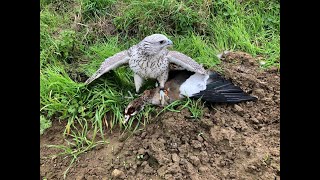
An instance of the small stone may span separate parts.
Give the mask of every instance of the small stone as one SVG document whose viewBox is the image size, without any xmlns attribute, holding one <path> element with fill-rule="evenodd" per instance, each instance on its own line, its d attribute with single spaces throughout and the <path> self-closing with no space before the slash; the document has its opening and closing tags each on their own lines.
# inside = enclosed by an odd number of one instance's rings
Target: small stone
<svg viewBox="0 0 320 180">
<path fill-rule="evenodd" d="M 250 119 L 253 123 L 258 124 L 259 124 L 259 120 L 257 118 L 253 117 L 250 118 Z"/>
<path fill-rule="evenodd" d="M 85 168 L 89 165 L 87 164 L 81 164 L 80 166 L 81 168 Z"/>
<path fill-rule="evenodd" d="M 137 168 L 137 164 L 133 164 L 131 167 L 131 169 L 136 170 Z"/>
<path fill-rule="evenodd" d="M 119 137 L 119 141 L 122 142 L 126 140 L 130 135 L 129 133 L 124 133 Z"/>
<path fill-rule="evenodd" d="M 175 176 L 174 180 L 175 179 L 187 179 L 183 177 L 182 173 L 176 173 Z"/>
<path fill-rule="evenodd" d="M 145 153 L 145 149 L 141 148 L 138 150 L 138 155 L 144 155 Z"/>
<path fill-rule="evenodd" d="M 128 172 L 127 170 L 127 175 L 132 176 L 136 174 L 136 170 L 132 169 L 131 168 Z"/>
<path fill-rule="evenodd" d="M 207 129 L 213 126 L 214 125 L 211 119 L 207 119 L 205 118 L 200 121 L 200 125 L 204 128 L 208 128 Z"/>
<path fill-rule="evenodd" d="M 200 158 L 203 163 L 208 163 L 209 161 L 208 155 L 206 151 L 202 151 L 200 154 Z"/>
<path fill-rule="evenodd" d="M 241 112 L 243 112 L 243 107 L 242 109 L 239 105 L 235 104 L 234 107 L 236 110 L 236 111 Z"/>
<path fill-rule="evenodd" d="M 195 173 L 195 174 L 190 175 L 190 179 L 193 180 L 200 180 L 198 174 Z"/>
<path fill-rule="evenodd" d="M 257 96 L 263 97 L 265 93 L 263 89 L 256 89 L 252 92 L 254 92 L 254 94 L 259 95 Z"/>
<path fill-rule="evenodd" d="M 145 137 L 147 133 L 145 132 L 144 131 L 141 135 L 142 139 L 143 138 Z"/>
<path fill-rule="evenodd" d="M 152 174 L 154 172 L 153 168 L 150 167 L 149 164 L 145 164 L 147 165 L 144 167 L 144 173 L 148 174 Z"/>
<path fill-rule="evenodd" d="M 197 172 L 196 174 L 196 169 L 193 167 L 191 163 L 187 162 L 186 167 L 186 169 L 189 174 L 190 179 L 193 180 L 198 180 L 199 179 L 198 174 Z"/>
<path fill-rule="evenodd" d="M 207 148 L 209 145 L 205 140 L 204 144 Z"/>
<path fill-rule="evenodd" d="M 78 175 L 77 175 L 75 179 L 78 180 L 85 180 L 85 178 L 84 174 L 80 174 Z"/>
<path fill-rule="evenodd" d="M 175 163 L 179 163 L 180 159 L 180 157 L 175 153 L 173 153 L 172 156 L 172 161 Z"/>
<path fill-rule="evenodd" d="M 164 179 L 169 180 L 173 179 L 173 176 L 170 174 L 166 174 L 164 178 Z"/>
<path fill-rule="evenodd" d="M 111 176 L 115 178 L 119 178 L 124 179 L 125 175 L 124 172 L 117 169 L 114 169 L 111 175 Z"/>
<path fill-rule="evenodd" d="M 53 141 L 55 137 L 53 135 L 51 138 L 50 136 L 48 140 L 50 141 Z"/>
<path fill-rule="evenodd" d="M 201 173 L 204 173 L 208 171 L 209 169 L 209 168 L 205 166 L 201 166 L 199 169 L 200 174 Z"/>
<path fill-rule="evenodd" d="M 257 169 L 256 166 L 252 165 L 248 167 L 251 169 L 256 170 Z"/>
<path fill-rule="evenodd" d="M 162 139 L 164 138 L 159 138 L 158 141 L 164 144 L 166 143 L 166 140 Z"/>
<path fill-rule="evenodd" d="M 197 137 L 198 141 L 203 142 L 203 138 L 199 135 Z"/>
<path fill-rule="evenodd" d="M 181 165 L 185 165 L 187 162 L 187 160 L 183 158 L 182 158 L 179 163 Z"/>
<path fill-rule="evenodd" d="M 136 164 L 137 166 L 142 165 L 142 161 L 137 161 Z"/>
<path fill-rule="evenodd" d="M 119 143 L 119 145 L 114 147 L 113 148 L 113 155 L 117 155 L 122 149 L 124 145 L 123 143 Z"/>
<path fill-rule="evenodd" d="M 263 117 L 261 114 L 258 114 L 256 118 L 257 120 L 262 121 L 263 121 L 264 118 Z"/>
<path fill-rule="evenodd" d="M 140 130 L 136 130 L 138 131 L 134 131 L 133 134 L 136 136 L 140 136 L 142 133 L 142 131 Z"/>
<path fill-rule="evenodd" d="M 124 156 L 130 156 L 131 154 L 131 152 L 127 151 L 125 151 L 124 154 Z"/>
<path fill-rule="evenodd" d="M 196 149 L 200 149 L 202 146 L 200 142 L 196 140 L 192 140 L 192 144 L 191 142 L 192 147 L 194 147 Z"/>
<path fill-rule="evenodd" d="M 147 165 L 149 163 L 147 161 L 143 161 L 141 165 L 143 167 Z"/>
<path fill-rule="evenodd" d="M 169 168 L 168 169 L 167 173 L 173 174 L 177 174 L 177 173 L 181 172 L 181 168 L 180 168 L 179 164 L 170 164 Z"/>
<path fill-rule="evenodd" d="M 193 165 L 198 166 L 200 163 L 200 159 L 196 156 L 190 156 L 189 158 L 191 161 Z"/>
<path fill-rule="evenodd" d="M 86 178 L 88 180 L 95 180 L 99 179 L 98 176 L 95 175 L 91 175 Z"/>
<path fill-rule="evenodd" d="M 95 150 L 99 150 L 103 148 L 105 146 L 99 145 L 95 147 Z"/>
<path fill-rule="evenodd" d="M 209 113 L 204 113 L 204 117 L 210 118 L 211 114 Z"/>
<path fill-rule="evenodd" d="M 228 177 L 231 179 L 235 179 L 236 177 L 236 172 L 234 170 L 230 170 L 232 171 L 229 171 L 229 173 Z"/>
<path fill-rule="evenodd" d="M 164 177 L 164 176 L 166 172 L 166 166 L 164 166 L 160 167 L 157 171 L 157 172 L 160 177 Z"/>
</svg>

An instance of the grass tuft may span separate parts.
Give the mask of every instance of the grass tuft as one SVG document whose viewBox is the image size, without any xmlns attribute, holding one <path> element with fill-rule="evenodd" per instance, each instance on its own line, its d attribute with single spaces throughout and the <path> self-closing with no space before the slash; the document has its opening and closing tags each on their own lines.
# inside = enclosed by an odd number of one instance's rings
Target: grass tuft
<svg viewBox="0 0 320 180">
<path fill-rule="evenodd" d="M 40 135 L 42 135 L 46 129 L 50 128 L 52 126 L 52 122 L 44 117 L 43 115 L 40 115 Z"/>
</svg>

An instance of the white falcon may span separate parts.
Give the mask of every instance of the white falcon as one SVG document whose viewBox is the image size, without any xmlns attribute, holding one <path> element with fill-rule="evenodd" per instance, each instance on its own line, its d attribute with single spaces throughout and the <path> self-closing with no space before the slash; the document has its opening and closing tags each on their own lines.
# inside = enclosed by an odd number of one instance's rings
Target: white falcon
<svg viewBox="0 0 320 180">
<path fill-rule="evenodd" d="M 120 52 L 108 58 L 102 63 L 100 67 L 84 84 L 88 84 L 98 78 L 105 73 L 120 66 L 125 64 L 129 64 L 129 67 L 133 70 L 134 74 L 134 81 L 137 94 L 138 93 L 145 79 L 155 79 L 159 82 L 160 96 L 160 101 L 163 106 L 164 102 L 164 85 L 168 78 L 169 71 L 172 69 L 177 69 L 181 70 L 184 69 L 193 72 L 201 74 L 207 74 L 207 71 L 199 64 L 189 57 L 179 52 L 175 51 L 170 51 L 166 48 L 174 43 L 164 35 L 160 34 L 154 34 L 144 38 L 142 41 L 126 50 Z"/>
</svg>

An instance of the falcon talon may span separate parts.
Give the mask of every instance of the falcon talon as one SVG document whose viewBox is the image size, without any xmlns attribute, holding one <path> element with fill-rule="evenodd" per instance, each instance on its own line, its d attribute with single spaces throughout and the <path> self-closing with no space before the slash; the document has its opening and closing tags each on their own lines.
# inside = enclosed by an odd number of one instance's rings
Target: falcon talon
<svg viewBox="0 0 320 180">
<path fill-rule="evenodd" d="M 165 95 L 166 95 L 164 91 L 165 90 L 160 89 L 159 96 L 160 94 L 160 104 L 163 105 L 164 105 L 165 101 Z"/>
</svg>

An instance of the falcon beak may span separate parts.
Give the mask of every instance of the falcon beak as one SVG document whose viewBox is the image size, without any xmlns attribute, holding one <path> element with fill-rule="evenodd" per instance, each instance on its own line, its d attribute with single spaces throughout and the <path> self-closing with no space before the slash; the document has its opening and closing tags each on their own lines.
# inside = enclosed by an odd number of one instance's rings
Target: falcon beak
<svg viewBox="0 0 320 180">
<path fill-rule="evenodd" d="M 168 39 L 167 44 L 169 46 L 173 45 L 173 42 L 172 41 Z"/>
</svg>

